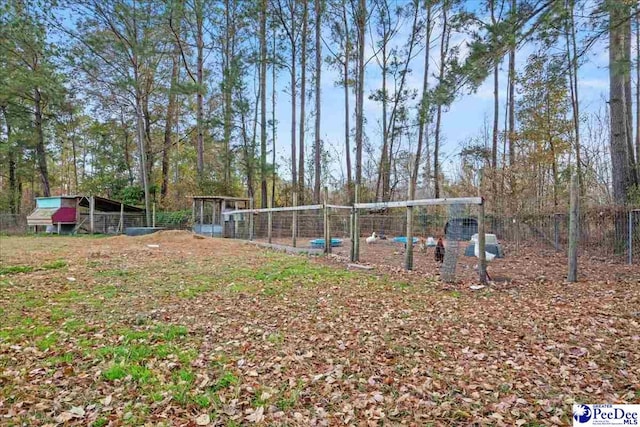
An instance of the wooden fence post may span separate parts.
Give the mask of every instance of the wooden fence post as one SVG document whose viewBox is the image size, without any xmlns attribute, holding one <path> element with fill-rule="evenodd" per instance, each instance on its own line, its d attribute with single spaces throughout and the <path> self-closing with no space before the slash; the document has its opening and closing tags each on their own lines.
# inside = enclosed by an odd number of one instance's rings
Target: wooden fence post
<svg viewBox="0 0 640 427">
<path fill-rule="evenodd" d="M 295 247 L 297 246 L 297 211 L 295 210 L 293 211 L 292 212 L 292 246 Z M 297 192 L 293 192 L 293 206 L 297 208 Z"/>
<path fill-rule="evenodd" d="M 633 260 L 633 216 L 634 210 L 630 210 L 628 216 L 628 264 L 632 266 Z"/>
<path fill-rule="evenodd" d="M 481 284 L 486 284 L 487 280 L 486 267 L 486 246 L 485 223 L 485 212 L 484 199 L 479 206 L 478 225 L 478 247 L 479 251 L 478 256 L 478 261 L 479 279 Z"/>
<path fill-rule="evenodd" d="M 358 262 L 359 260 L 360 233 L 359 222 L 359 215 L 358 211 L 354 206 L 353 215 L 353 224 L 352 228 L 353 232 L 352 251 L 352 262 Z M 359 203 L 359 199 L 360 185 L 356 183 L 355 188 L 355 203 Z"/>
<path fill-rule="evenodd" d="M 253 198 L 250 198 L 249 203 L 249 241 L 253 241 L 253 215 L 254 217 L 253 210 Z"/>
<path fill-rule="evenodd" d="M 579 211 L 579 200 L 576 180 L 577 171 L 572 170 L 570 185 L 570 200 L 569 237 L 568 260 L 568 274 L 567 278 L 568 282 L 577 282 L 578 264 L 577 256 L 578 248 L 578 243 L 579 219 L 578 215 Z"/>
<path fill-rule="evenodd" d="M 270 195 L 268 198 L 268 205 L 269 209 L 267 217 L 268 215 L 267 233 L 268 243 L 272 244 L 272 219 L 273 221 L 272 215 L 273 215 L 271 210 L 273 207 L 273 199 Z"/>
<path fill-rule="evenodd" d="M 328 197 L 328 188 L 324 186 L 323 197 L 323 225 L 324 253 L 328 255 L 331 251 L 331 240 L 329 230 L 329 218 Z"/>
<path fill-rule="evenodd" d="M 405 262 L 405 270 L 412 270 L 413 264 L 413 206 L 406 206 L 406 217 L 407 221 L 406 228 L 406 239 Z M 409 186 L 409 195 L 413 194 L 412 193 L 412 184 L 410 181 Z"/>
</svg>

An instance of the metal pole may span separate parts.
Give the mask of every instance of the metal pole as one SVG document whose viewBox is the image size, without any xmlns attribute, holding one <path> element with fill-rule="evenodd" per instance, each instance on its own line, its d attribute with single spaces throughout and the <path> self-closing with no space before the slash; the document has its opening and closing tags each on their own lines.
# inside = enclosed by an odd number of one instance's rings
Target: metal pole
<svg viewBox="0 0 640 427">
<path fill-rule="evenodd" d="M 628 263 L 630 266 L 633 262 L 633 210 L 630 210 L 628 216 Z"/>
<path fill-rule="evenodd" d="M 155 201 L 152 205 L 152 227 L 155 228 L 156 224 L 156 206 Z"/>
<path fill-rule="evenodd" d="M 478 231 L 479 263 L 479 279 L 481 284 L 486 284 L 487 280 L 486 269 L 486 254 L 485 250 L 486 246 L 485 241 L 485 211 L 484 200 L 483 203 L 479 205 L 478 226 Z"/>
<path fill-rule="evenodd" d="M 272 243 L 272 220 L 273 220 L 272 216 L 273 214 L 271 210 L 269 210 L 268 213 L 267 235 L 268 239 L 268 243 Z M 269 209 L 272 209 L 273 201 L 273 199 L 270 195 L 268 198 L 268 203 Z"/>
<path fill-rule="evenodd" d="M 89 203 L 90 207 L 90 233 L 94 235 L 94 219 L 95 201 L 94 196 L 90 196 Z"/>
<path fill-rule="evenodd" d="M 352 246 L 352 262 L 359 262 L 359 248 L 360 240 L 359 219 L 358 210 L 354 208 L 353 213 L 353 220 L 352 231 L 353 235 Z M 355 203 L 359 203 L 359 195 L 360 185 L 356 183 L 355 188 Z"/>
<path fill-rule="evenodd" d="M 405 263 L 405 270 L 412 270 L 413 264 L 413 206 L 407 206 L 406 211 L 407 222 L 406 227 L 406 240 Z M 412 184 L 410 179 L 409 186 L 409 195 L 413 194 L 412 193 Z"/>
<path fill-rule="evenodd" d="M 253 239 L 253 198 L 250 198 L 249 203 L 249 211 L 250 209 L 249 216 L 249 240 L 252 241 Z"/>
<path fill-rule="evenodd" d="M 292 246 L 296 248 L 297 242 L 297 211 L 293 211 L 292 214 Z M 296 207 L 297 205 L 297 192 L 293 192 L 293 206 Z"/>
<path fill-rule="evenodd" d="M 120 216 L 120 224 L 119 231 L 121 235 L 124 231 L 124 205 L 125 204 L 121 203 Z"/>
<path fill-rule="evenodd" d="M 203 235 L 204 233 L 203 229 L 204 221 L 204 199 L 201 199 L 200 202 L 200 231 Z"/>
<path fill-rule="evenodd" d="M 211 201 L 211 237 L 215 236 L 214 235 L 213 231 L 216 225 L 216 202 L 215 199 L 212 203 Z"/>
</svg>

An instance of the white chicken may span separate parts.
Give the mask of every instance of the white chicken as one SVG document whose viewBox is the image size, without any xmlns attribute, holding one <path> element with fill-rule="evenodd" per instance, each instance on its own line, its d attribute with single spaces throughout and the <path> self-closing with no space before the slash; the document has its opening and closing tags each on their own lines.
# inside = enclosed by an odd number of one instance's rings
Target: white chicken
<svg viewBox="0 0 640 427">
<path fill-rule="evenodd" d="M 375 231 L 374 231 L 371 236 L 370 236 L 366 238 L 366 242 L 367 244 L 371 244 L 375 243 L 378 239 L 378 237 Z"/>
</svg>

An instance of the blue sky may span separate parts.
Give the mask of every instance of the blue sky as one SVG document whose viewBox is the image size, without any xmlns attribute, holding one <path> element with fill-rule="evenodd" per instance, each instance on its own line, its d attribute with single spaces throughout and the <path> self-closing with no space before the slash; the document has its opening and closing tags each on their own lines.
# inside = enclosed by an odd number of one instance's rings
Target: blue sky
<svg viewBox="0 0 640 427">
<path fill-rule="evenodd" d="M 443 116 L 442 127 L 442 160 L 443 170 L 450 176 L 453 172 L 452 164 L 460 150 L 461 143 L 482 133 L 485 120 L 491 121 L 493 113 L 493 82 L 491 77 L 473 93 L 466 91 L 460 95 Z M 579 73 L 579 90 L 581 113 L 584 114 L 601 108 L 608 95 L 608 50 L 606 40 L 601 40 L 593 46 L 584 58 Z M 331 144 L 343 154 L 344 134 L 344 111 L 343 88 L 335 86 L 334 82 L 339 79 L 339 72 L 324 66 L 322 77 L 322 138 L 326 144 Z M 378 65 L 373 59 L 366 70 L 365 89 L 365 116 L 367 120 L 365 132 L 373 144 L 379 147 L 381 139 L 379 121 L 381 117 L 381 105 L 368 99 L 368 95 L 381 86 L 381 76 Z M 290 96 L 288 90 L 289 75 L 283 71 L 279 77 L 278 85 L 281 89 L 278 95 L 277 116 L 278 121 L 277 158 L 289 158 L 290 146 Z M 423 71 L 423 54 L 419 54 L 411 63 L 412 72 L 408 80 L 408 88 L 421 90 Z M 504 103 L 506 96 L 506 60 L 502 65 L 500 75 L 500 90 L 501 108 L 500 129 L 504 128 Z M 526 44 L 520 47 L 516 55 L 516 70 L 522 70 L 526 64 L 527 57 L 536 49 L 532 44 Z M 438 62 L 440 28 L 436 27 L 432 36 L 431 74 L 437 70 Z M 464 36 L 457 34 L 452 37 L 451 45 L 459 45 L 463 55 L 466 49 Z M 409 28 L 409 22 L 397 35 L 395 43 L 401 44 L 405 42 Z M 309 148 L 313 138 L 313 119 L 310 115 L 307 126 L 308 130 L 307 139 Z M 313 100 L 307 104 L 307 111 L 312 112 Z M 351 97 L 350 106 L 352 112 L 355 104 L 355 98 Z M 280 168 L 282 173 L 288 174 L 288 166 Z M 340 167 L 333 165 L 332 169 L 337 175 Z M 368 46 L 367 50 L 370 56 L 373 47 Z M 430 78 L 430 85 L 435 84 L 435 78 Z M 351 119 L 351 126 L 355 125 L 355 120 Z M 308 147 L 307 154 L 312 153 Z"/>
</svg>

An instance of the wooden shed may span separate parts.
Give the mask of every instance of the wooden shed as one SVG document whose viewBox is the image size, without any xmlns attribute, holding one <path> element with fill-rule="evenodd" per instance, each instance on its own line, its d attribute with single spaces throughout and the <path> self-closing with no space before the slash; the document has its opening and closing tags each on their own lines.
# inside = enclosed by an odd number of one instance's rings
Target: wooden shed
<svg viewBox="0 0 640 427">
<path fill-rule="evenodd" d="M 192 215 L 193 231 L 198 234 L 206 235 L 216 237 L 234 237 L 238 225 L 236 219 L 231 215 L 226 215 L 224 212 L 242 209 L 249 209 L 251 206 L 251 199 L 238 197 L 224 196 L 192 196 Z"/>
<path fill-rule="evenodd" d="M 39 227 L 44 227 L 49 232 L 56 232 L 60 234 L 70 234 L 80 231 L 104 233 L 111 233 L 122 232 L 128 223 L 137 224 L 137 218 L 143 219 L 144 209 L 125 204 L 121 202 L 97 196 L 68 195 L 64 196 L 40 197 L 35 199 L 37 208 L 27 217 L 27 225 L 37 231 Z"/>
</svg>

